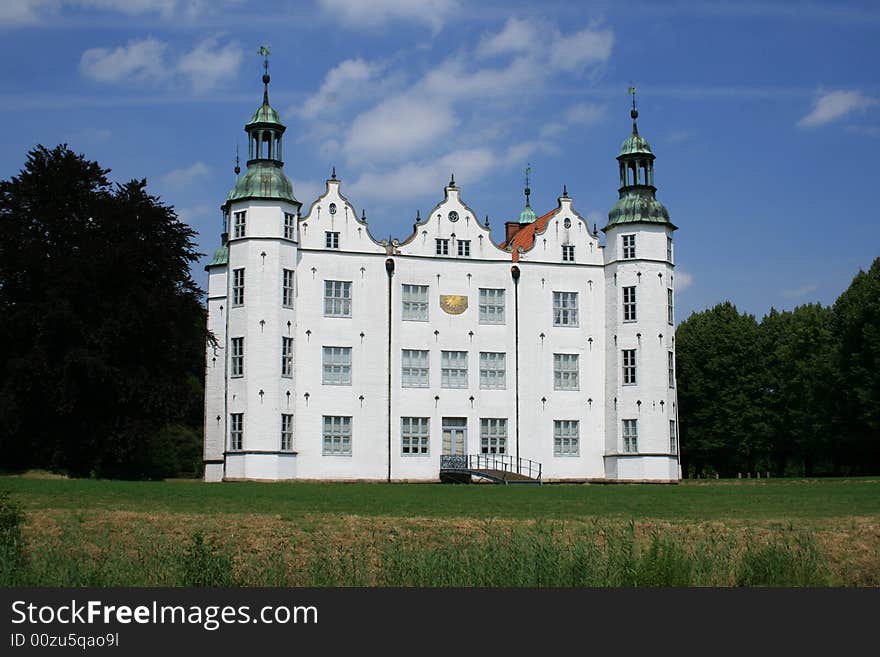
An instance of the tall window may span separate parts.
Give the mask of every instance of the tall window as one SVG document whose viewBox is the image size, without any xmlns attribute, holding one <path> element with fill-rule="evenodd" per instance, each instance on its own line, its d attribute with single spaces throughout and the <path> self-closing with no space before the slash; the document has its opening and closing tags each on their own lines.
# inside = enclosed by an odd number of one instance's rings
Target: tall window
<svg viewBox="0 0 880 657">
<path fill-rule="evenodd" d="M 675 387 L 674 357 L 674 351 L 668 351 L 668 383 L 670 389 Z"/>
<path fill-rule="evenodd" d="M 673 259 L 673 241 L 671 237 L 667 237 L 667 261 L 672 263 Z"/>
<path fill-rule="evenodd" d="M 230 376 L 235 377 L 240 377 L 244 375 L 244 337 L 231 337 L 230 368 L 231 369 Z"/>
<path fill-rule="evenodd" d="M 328 317 L 351 317 L 351 281 L 344 281 L 326 280 L 324 283 L 324 315 Z"/>
<path fill-rule="evenodd" d="M 674 325 L 673 299 L 673 291 L 670 287 L 667 290 L 667 316 L 669 325 Z"/>
<path fill-rule="evenodd" d="M 441 351 L 441 387 L 446 388 L 467 388 L 467 357 L 468 355 L 466 351 Z"/>
<path fill-rule="evenodd" d="M 486 454 L 505 454 L 507 441 L 507 418 L 480 418 L 480 431 L 481 453 Z"/>
<path fill-rule="evenodd" d="M 554 420 L 554 456 L 560 457 L 579 456 L 579 420 Z"/>
<path fill-rule="evenodd" d="M 243 449 L 243 413 L 232 413 L 230 416 L 230 438 L 229 447 L 230 451 L 239 451 Z"/>
<path fill-rule="evenodd" d="M 282 340 L 281 367 L 281 376 L 289 378 L 293 376 L 293 337 L 283 337 Z"/>
<path fill-rule="evenodd" d="M 285 239 L 293 240 L 295 235 L 295 215 L 290 213 L 284 213 L 283 235 Z"/>
<path fill-rule="evenodd" d="M 579 358 L 578 354 L 560 354 L 556 353 L 554 356 L 554 390 L 579 390 Z"/>
<path fill-rule="evenodd" d="M 676 420 L 669 420 L 669 448 L 671 454 L 677 454 L 678 450 L 678 444 L 676 424 Z"/>
<path fill-rule="evenodd" d="M 401 353 L 401 383 L 402 387 L 429 387 L 429 352 L 426 350 L 414 350 L 404 349 Z"/>
<path fill-rule="evenodd" d="M 429 451 L 430 433 L 430 419 L 427 417 L 401 417 L 401 451 L 403 455 L 428 455 Z"/>
<path fill-rule="evenodd" d="M 636 286 L 628 286 L 623 288 L 623 321 L 636 321 Z"/>
<path fill-rule="evenodd" d="M 470 257 L 470 247 L 471 243 L 470 240 L 457 240 L 457 252 L 459 257 Z"/>
<path fill-rule="evenodd" d="M 436 255 L 449 255 L 449 239 L 435 239 Z"/>
<path fill-rule="evenodd" d="M 339 249 L 339 232 L 325 231 L 325 247 L 329 249 Z"/>
<path fill-rule="evenodd" d="M 562 245 L 562 262 L 575 262 L 575 247 L 572 245 Z"/>
<path fill-rule="evenodd" d="M 345 347 L 325 346 L 323 349 L 323 370 L 322 383 L 329 385 L 351 385 L 351 347 Z"/>
<path fill-rule="evenodd" d="M 632 259 L 636 258 L 636 235 L 632 234 L 627 235 L 622 235 L 622 255 L 623 259 Z"/>
<path fill-rule="evenodd" d="M 292 308 L 294 301 L 294 271 L 289 269 L 283 269 L 282 284 L 282 306 L 288 308 Z"/>
<path fill-rule="evenodd" d="M 280 448 L 281 451 L 291 451 L 293 448 L 293 414 L 281 414 L 281 425 Z"/>
<path fill-rule="evenodd" d="M 428 291 L 429 289 L 427 285 L 420 285 L 402 284 L 402 320 L 424 321 L 428 321 Z"/>
<path fill-rule="evenodd" d="M 246 212 L 244 211 L 234 212 L 233 238 L 240 238 L 246 236 Z"/>
<path fill-rule="evenodd" d="M 342 456 L 352 456 L 351 416 L 323 416 L 323 455 Z"/>
<path fill-rule="evenodd" d="M 480 352 L 480 389 L 504 389 L 506 386 L 506 354 L 503 352 Z"/>
<path fill-rule="evenodd" d="M 559 292 L 553 291 L 553 322 L 554 326 L 578 326 L 578 292 Z"/>
<path fill-rule="evenodd" d="M 624 452 L 629 453 L 634 453 L 638 452 L 638 442 L 637 419 L 623 419 L 623 440 Z"/>
<path fill-rule="evenodd" d="M 636 349 L 622 349 L 623 363 L 623 385 L 629 385 L 636 384 Z"/>
<path fill-rule="evenodd" d="M 244 304 L 245 269 L 243 268 L 233 269 L 232 294 L 232 306 L 240 306 Z"/>
<path fill-rule="evenodd" d="M 483 288 L 479 288 L 479 324 L 504 324 L 505 320 L 505 289 Z"/>
</svg>

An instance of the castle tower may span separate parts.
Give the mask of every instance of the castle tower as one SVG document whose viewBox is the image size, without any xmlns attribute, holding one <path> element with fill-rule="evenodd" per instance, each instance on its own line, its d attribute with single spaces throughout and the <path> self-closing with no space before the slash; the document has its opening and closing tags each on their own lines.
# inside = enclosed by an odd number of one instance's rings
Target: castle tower
<svg viewBox="0 0 880 657">
<path fill-rule="evenodd" d="M 210 482 L 225 479 L 287 479 L 295 477 L 295 454 L 292 450 L 293 418 L 295 398 L 294 361 L 295 309 L 299 203 L 294 196 L 291 181 L 283 174 L 282 137 L 285 129 L 276 110 L 269 103 L 268 49 L 261 48 L 265 68 L 263 101 L 244 128 L 248 138 L 248 158 L 244 175 L 240 175 L 222 207 L 224 224 L 223 243 L 209 267 L 208 326 L 217 342 L 208 345 L 206 382 L 205 479 Z"/>
<path fill-rule="evenodd" d="M 606 475 L 609 479 L 634 480 L 666 480 L 679 478 L 675 378 L 673 232 L 677 229 L 670 221 L 667 209 L 655 198 L 654 173 L 654 156 L 648 143 L 638 132 L 635 90 L 631 89 L 633 95 L 632 132 L 624 142 L 618 156 L 620 180 L 619 199 L 609 213 L 605 233 L 607 351 L 606 356 Z"/>
</svg>

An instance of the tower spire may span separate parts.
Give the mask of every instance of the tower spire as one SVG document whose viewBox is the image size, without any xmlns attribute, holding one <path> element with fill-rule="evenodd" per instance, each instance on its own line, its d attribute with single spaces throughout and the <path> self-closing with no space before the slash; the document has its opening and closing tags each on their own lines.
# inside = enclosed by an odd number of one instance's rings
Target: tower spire
<svg viewBox="0 0 880 657">
<path fill-rule="evenodd" d="M 240 173 L 241 169 L 240 167 L 239 146 L 240 145 L 236 144 L 236 151 L 235 166 L 234 171 L 237 177 Z"/>
<path fill-rule="evenodd" d="M 632 97 L 632 108 L 630 113 L 633 123 L 633 134 L 638 134 L 637 123 L 636 121 L 638 117 L 638 111 L 636 107 L 636 86 L 629 86 L 628 92 Z"/>
<path fill-rule="evenodd" d="M 264 87 L 263 105 L 269 105 L 268 96 L 268 85 L 270 81 L 269 68 L 269 60 L 270 50 L 268 46 L 264 44 L 259 47 L 258 54 L 263 57 L 264 74 L 263 74 L 262 79 Z"/>
<path fill-rule="evenodd" d="M 530 195 L 531 191 L 530 186 L 530 181 L 531 167 L 529 162 L 525 171 L 525 186 L 524 190 L 526 202 L 526 207 L 530 207 Z"/>
</svg>

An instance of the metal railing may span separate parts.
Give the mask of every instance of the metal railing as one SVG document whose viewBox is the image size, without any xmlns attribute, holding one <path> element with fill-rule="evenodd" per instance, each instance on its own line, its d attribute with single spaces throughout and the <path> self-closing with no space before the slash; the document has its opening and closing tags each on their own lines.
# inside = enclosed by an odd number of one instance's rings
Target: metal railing
<svg viewBox="0 0 880 657">
<path fill-rule="evenodd" d="M 473 454 L 471 455 L 441 455 L 440 470 L 455 471 L 481 471 L 490 470 L 526 476 L 532 479 L 541 480 L 542 463 L 505 454 Z"/>
</svg>

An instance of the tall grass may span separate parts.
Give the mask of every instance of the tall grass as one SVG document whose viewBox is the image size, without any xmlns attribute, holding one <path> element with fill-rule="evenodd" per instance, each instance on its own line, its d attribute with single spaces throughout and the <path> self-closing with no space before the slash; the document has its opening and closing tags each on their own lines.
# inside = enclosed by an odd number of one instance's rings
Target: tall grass
<svg viewBox="0 0 880 657">
<path fill-rule="evenodd" d="M 646 530 L 635 523 L 595 522 L 573 528 L 557 521 L 526 524 L 486 524 L 464 532 L 420 533 L 392 530 L 351 538 L 319 534 L 294 544 L 282 536 L 269 541 L 257 552 L 247 540 L 228 536 L 209 537 L 196 530 L 182 541 L 151 529 L 133 528 L 123 536 L 88 526 L 80 516 L 72 515 L 54 536 L 39 535 L 24 543 L 21 532 L 22 514 L 7 497 L 0 495 L 0 586 L 314 586 L 469 587 L 673 587 L 696 586 L 824 586 L 832 583 L 824 557 L 811 534 L 786 528 L 758 535 L 707 530 L 695 532 L 658 528 Z"/>
</svg>

